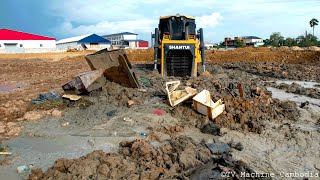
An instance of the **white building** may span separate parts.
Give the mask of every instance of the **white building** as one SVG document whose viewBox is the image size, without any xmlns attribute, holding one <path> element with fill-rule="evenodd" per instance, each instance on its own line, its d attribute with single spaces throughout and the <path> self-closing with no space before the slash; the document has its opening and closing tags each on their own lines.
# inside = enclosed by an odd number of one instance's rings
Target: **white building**
<svg viewBox="0 0 320 180">
<path fill-rule="evenodd" d="M 121 32 L 123 33 L 119 33 L 107 35 L 101 36 L 104 38 L 110 40 L 113 47 L 122 48 L 132 48 L 130 49 L 144 48 L 142 49 L 148 48 L 148 41 L 146 41 L 138 39 L 138 34 L 133 33 L 129 32 Z"/>
<path fill-rule="evenodd" d="M 56 39 L 54 38 L 23 32 L 13 30 L 5 29 L 0 29 L 0 53 L 33 53 L 48 52 L 52 52 L 56 50 Z"/>
<path fill-rule="evenodd" d="M 247 45 L 250 45 L 256 47 L 264 45 L 263 39 L 255 36 L 243 36 L 242 39 Z"/>
<path fill-rule="evenodd" d="M 207 41 L 204 42 L 205 49 L 208 49 L 209 50 L 215 47 L 217 47 L 217 44 L 212 43 Z"/>
<path fill-rule="evenodd" d="M 97 50 L 106 49 L 104 48 L 110 49 L 111 45 L 111 42 L 108 40 L 102 37 L 95 34 L 90 34 L 88 35 L 78 36 L 65 39 L 60 39 L 62 40 L 57 41 L 57 49 L 60 50 L 74 49 L 81 50 Z"/>
</svg>

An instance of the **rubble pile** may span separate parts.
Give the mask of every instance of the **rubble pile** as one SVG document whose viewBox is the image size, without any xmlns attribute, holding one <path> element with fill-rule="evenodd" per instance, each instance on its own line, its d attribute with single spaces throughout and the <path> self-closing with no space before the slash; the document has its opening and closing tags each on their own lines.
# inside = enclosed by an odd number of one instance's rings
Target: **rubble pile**
<svg viewBox="0 0 320 180">
<path fill-rule="evenodd" d="M 34 169 L 28 179 L 116 179 L 187 179 L 191 176 L 197 176 L 196 171 L 199 167 L 215 165 L 217 168 L 211 170 L 213 174 L 214 171 L 219 173 L 226 170 L 234 172 L 239 175 L 240 174 L 240 170 L 244 172 L 252 172 L 245 164 L 238 161 L 233 161 L 227 153 L 221 154 L 212 159 L 213 156 L 209 149 L 203 143 L 197 144 L 190 138 L 185 136 L 178 136 L 180 137 L 173 138 L 167 143 L 159 147 L 154 147 L 149 141 L 137 139 L 133 141 L 120 143 L 121 148 L 118 153 L 106 153 L 102 151 L 95 151 L 85 156 L 78 159 L 60 159 L 55 162 L 54 165 L 45 172 L 40 169 Z"/>
</svg>

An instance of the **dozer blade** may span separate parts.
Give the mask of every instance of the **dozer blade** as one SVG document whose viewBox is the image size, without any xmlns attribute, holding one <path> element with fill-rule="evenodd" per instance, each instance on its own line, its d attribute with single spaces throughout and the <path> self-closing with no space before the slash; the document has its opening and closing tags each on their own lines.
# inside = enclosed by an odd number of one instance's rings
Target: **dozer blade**
<svg viewBox="0 0 320 180">
<path fill-rule="evenodd" d="M 85 57 L 88 63 L 92 70 L 96 70 L 101 69 L 104 71 L 104 76 L 109 80 L 117 83 L 123 86 L 128 87 L 135 88 L 139 88 L 139 85 L 136 77 L 135 74 L 132 69 L 132 66 L 127 57 L 123 49 L 117 50 L 113 50 L 109 51 L 106 49 L 104 49 L 102 50 L 90 55 L 88 55 Z"/>
</svg>

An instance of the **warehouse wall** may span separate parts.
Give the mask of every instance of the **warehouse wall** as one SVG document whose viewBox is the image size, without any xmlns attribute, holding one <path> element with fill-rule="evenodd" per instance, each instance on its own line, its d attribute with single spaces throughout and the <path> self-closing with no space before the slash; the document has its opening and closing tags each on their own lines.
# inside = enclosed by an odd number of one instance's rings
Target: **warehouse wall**
<svg viewBox="0 0 320 180">
<path fill-rule="evenodd" d="M 137 35 L 123 35 L 123 39 L 126 40 L 136 40 L 137 39 Z"/>
<path fill-rule="evenodd" d="M 47 48 L 56 48 L 56 41 L 54 40 L 1 40 L 0 43 L 0 49 L 5 49 L 5 45 L 3 44 L 12 44 L 16 43 L 19 48 L 21 44 L 23 48 L 40 48 L 38 49 Z M 42 48 L 41 46 L 42 44 Z"/>
<path fill-rule="evenodd" d="M 79 50 L 83 50 L 82 46 L 80 46 L 82 45 L 77 43 L 79 42 L 70 42 L 72 43 L 57 44 L 57 49 L 60 50 L 66 50 L 70 48 L 73 48 Z M 110 49 L 111 45 L 110 44 L 100 43 L 96 45 L 90 45 L 90 43 L 84 43 L 85 46 L 90 50 L 99 50 L 107 48 Z"/>
<path fill-rule="evenodd" d="M 0 53 L 35 53 L 52 52 L 56 52 L 56 41 L 54 40 L 1 40 L 0 43 Z"/>
</svg>

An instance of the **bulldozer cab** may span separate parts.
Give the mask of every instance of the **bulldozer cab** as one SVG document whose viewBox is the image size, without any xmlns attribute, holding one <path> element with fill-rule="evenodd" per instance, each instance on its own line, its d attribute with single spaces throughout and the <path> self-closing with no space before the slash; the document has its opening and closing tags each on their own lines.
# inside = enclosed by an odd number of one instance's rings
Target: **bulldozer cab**
<svg viewBox="0 0 320 180">
<path fill-rule="evenodd" d="M 195 19 L 191 17 L 179 16 L 170 16 L 168 17 L 164 17 L 160 18 L 159 28 L 160 38 L 161 39 L 163 39 L 164 34 L 169 35 L 171 40 L 187 40 L 190 34 L 191 35 L 195 35 L 196 33 L 196 28 Z"/>
<path fill-rule="evenodd" d="M 203 32 L 201 28 L 196 32 L 196 27 L 195 18 L 191 16 L 182 16 L 178 14 L 174 16 L 161 16 L 159 22 L 158 28 L 155 28 L 155 34 L 152 35 L 154 39 L 154 69 L 160 71 L 162 76 L 174 76 L 183 77 L 187 76 L 192 77 L 197 77 L 197 69 L 198 63 L 202 62 L 203 68 L 205 71 L 205 64 Z M 160 69 L 157 68 L 159 64 L 160 65 Z"/>
</svg>

